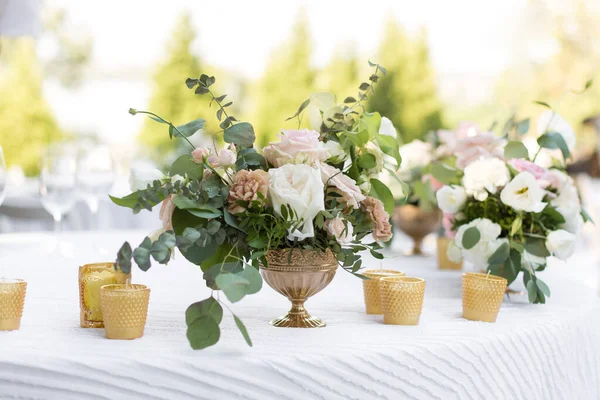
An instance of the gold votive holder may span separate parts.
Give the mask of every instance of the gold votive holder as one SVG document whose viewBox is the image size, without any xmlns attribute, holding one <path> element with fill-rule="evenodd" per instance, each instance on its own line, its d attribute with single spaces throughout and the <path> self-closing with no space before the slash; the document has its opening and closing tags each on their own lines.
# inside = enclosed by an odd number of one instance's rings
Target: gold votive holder
<svg viewBox="0 0 600 400">
<path fill-rule="evenodd" d="M 395 270 L 385 269 L 372 269 L 363 271 L 361 274 L 371 279 L 367 280 L 363 280 L 363 288 L 365 305 L 367 314 L 376 315 L 382 315 L 381 298 L 379 284 L 380 279 L 384 277 L 395 276 L 405 276 L 404 272 Z"/>
<path fill-rule="evenodd" d="M 105 334 L 105 338 L 112 339 L 129 340 L 143 337 L 146 321 L 150 294 L 150 290 L 147 286 L 138 284 L 114 284 L 101 287 L 101 298 L 102 310 L 104 318 Z"/>
<path fill-rule="evenodd" d="M 424 294 L 426 284 L 424 279 L 420 278 L 399 276 L 381 278 L 379 283 L 381 296 L 381 302 L 384 319 L 384 324 L 403 325 L 418 325 L 423 306 Z"/>
<path fill-rule="evenodd" d="M 502 277 L 481 273 L 468 272 L 463 274 L 462 281 L 462 294 L 463 318 L 470 320 L 488 322 L 492 323 L 495 322 L 507 287 L 507 280 Z"/>
<path fill-rule="evenodd" d="M 448 247 L 452 239 L 445 237 L 437 237 L 437 255 L 438 265 L 439 269 L 446 270 L 461 270 L 463 266 L 463 262 L 455 263 L 451 261 L 448 257 L 447 253 Z"/>
<path fill-rule="evenodd" d="M 100 300 L 100 288 L 105 285 L 125 283 L 132 275 L 121 272 L 114 269 L 114 262 L 104 262 L 100 263 L 86 264 L 79 267 L 79 286 L 80 308 L 80 326 L 84 328 L 101 328 L 104 326 Z"/>
<path fill-rule="evenodd" d="M 10 331 L 19 330 L 25 301 L 27 284 L 23 279 L 0 279 L 0 331 Z"/>
</svg>

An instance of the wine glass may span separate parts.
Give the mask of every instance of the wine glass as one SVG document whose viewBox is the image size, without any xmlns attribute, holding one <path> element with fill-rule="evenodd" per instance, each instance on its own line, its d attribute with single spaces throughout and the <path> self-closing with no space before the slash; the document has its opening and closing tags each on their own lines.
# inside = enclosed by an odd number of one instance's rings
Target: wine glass
<svg viewBox="0 0 600 400">
<path fill-rule="evenodd" d="M 55 244 L 54 249 L 58 249 L 63 256 L 70 256 L 67 249 L 61 240 L 62 232 L 62 223 L 64 215 L 68 213 L 74 206 L 77 200 L 76 173 L 77 164 L 76 159 L 76 153 L 72 147 L 63 145 L 64 146 L 53 146 L 48 149 L 43 156 L 40 177 L 40 191 L 42 206 L 49 212 L 53 218 L 55 223 Z"/>
<path fill-rule="evenodd" d="M 108 194 L 113 185 L 115 177 L 115 165 L 109 147 L 105 145 L 84 145 L 78 150 L 77 165 L 77 182 L 79 193 L 89 208 L 93 218 L 92 229 L 99 229 L 99 224 L 98 215 L 101 199 L 105 198 Z"/>
</svg>

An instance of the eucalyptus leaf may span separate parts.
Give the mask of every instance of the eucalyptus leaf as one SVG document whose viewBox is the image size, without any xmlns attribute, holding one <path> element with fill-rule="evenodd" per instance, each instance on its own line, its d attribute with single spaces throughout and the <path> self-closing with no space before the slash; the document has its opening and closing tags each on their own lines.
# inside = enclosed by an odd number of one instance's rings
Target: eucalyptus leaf
<svg viewBox="0 0 600 400">
<path fill-rule="evenodd" d="M 260 291 L 263 285 L 263 281 L 261 276 L 257 269 L 250 265 L 247 265 L 242 272 L 241 276 L 248 280 L 249 284 L 246 290 L 246 294 L 249 295 L 254 294 Z"/>
<path fill-rule="evenodd" d="M 201 180 L 203 176 L 204 172 L 203 166 L 195 162 L 191 154 L 186 154 L 177 158 L 173 163 L 170 170 L 170 176 L 179 175 L 183 177 L 187 175 L 191 179 L 196 179 Z"/>
<path fill-rule="evenodd" d="M 385 154 L 390 156 L 394 158 L 397 164 L 395 169 L 398 169 L 402 162 L 402 158 L 399 151 L 399 146 L 396 138 L 390 136 L 377 134 L 375 137 L 375 139 L 381 150 Z"/>
<path fill-rule="evenodd" d="M 451 185 L 449 184 L 455 183 L 459 176 L 459 171 L 444 164 L 440 163 L 436 163 L 431 165 L 431 169 L 430 171 L 433 177 L 440 182 L 446 185 Z"/>
<path fill-rule="evenodd" d="M 383 183 L 377 179 L 372 178 L 370 181 L 371 185 L 371 189 L 370 196 L 374 197 L 382 201 L 384 205 L 385 211 L 390 215 L 392 215 L 394 210 L 394 198 L 392 193 L 388 186 Z"/>
<path fill-rule="evenodd" d="M 221 305 L 212 296 L 208 298 L 199 302 L 194 303 L 189 306 L 186 311 L 186 323 L 188 326 L 197 320 L 201 318 L 206 316 L 210 317 L 219 325 L 221 321 L 223 316 L 223 309 Z"/>
<path fill-rule="evenodd" d="M 490 257 L 488 261 L 489 264 L 502 264 L 508 259 L 510 252 L 510 247 L 508 243 L 503 243 Z"/>
<path fill-rule="evenodd" d="M 126 241 L 121 247 L 117 253 L 116 268 L 122 270 L 125 274 L 129 274 L 131 271 L 131 264 L 132 250 L 130 244 Z"/>
<path fill-rule="evenodd" d="M 550 254 L 545 245 L 545 241 L 543 239 L 533 238 L 528 237 L 525 244 L 525 249 L 531 254 L 540 257 L 549 257 Z"/>
<path fill-rule="evenodd" d="M 245 326 L 241 320 L 234 314 L 232 314 L 236 325 L 242 334 L 248 346 L 252 347 L 253 344 Z"/>
<path fill-rule="evenodd" d="M 536 300 L 538 296 L 537 287 L 534 282 L 532 278 L 527 282 L 526 287 L 528 294 L 528 299 L 530 303 L 534 303 Z"/>
<path fill-rule="evenodd" d="M 467 250 L 468 250 L 474 247 L 479 241 L 481 237 L 481 235 L 478 229 L 478 228 L 474 227 L 474 226 L 469 228 L 464 232 L 462 240 L 462 247 Z"/>
<path fill-rule="evenodd" d="M 185 137 L 189 137 L 191 136 L 203 128 L 205 124 L 205 119 L 200 118 L 179 126 L 174 130 L 173 135 L 177 137 L 182 135 Z"/>
<path fill-rule="evenodd" d="M 561 152 L 565 160 L 570 157 L 570 151 L 566 142 L 561 134 L 557 132 L 546 132 L 537 139 L 537 142 L 541 147 L 549 149 L 560 149 Z"/>
<path fill-rule="evenodd" d="M 515 129 L 516 131 L 519 135 L 525 135 L 529 130 L 530 125 L 530 121 L 529 118 L 517 122 Z"/>
<path fill-rule="evenodd" d="M 511 141 L 507 143 L 504 149 L 504 155 L 505 159 L 529 159 L 529 153 L 527 149 L 523 143 L 519 141 Z"/>
<path fill-rule="evenodd" d="M 217 343 L 220 337 L 220 328 L 216 321 L 210 316 L 202 316 L 202 317 L 195 319 L 192 323 L 188 325 L 187 332 L 187 337 L 191 347 L 195 350 L 203 349 L 211 346 Z"/>
<path fill-rule="evenodd" d="M 536 278 L 536 282 L 537 286 L 542 292 L 545 296 L 550 297 L 551 293 L 549 288 L 545 282 L 538 278 Z"/>
<path fill-rule="evenodd" d="M 240 122 L 225 129 L 224 134 L 224 141 L 228 143 L 232 143 L 238 145 L 242 147 L 252 147 L 254 142 L 256 138 L 253 126 L 249 123 L 245 122 Z"/>
<path fill-rule="evenodd" d="M 220 290 L 222 290 L 227 297 L 230 302 L 234 303 L 239 301 L 246 295 L 249 288 L 250 284 L 249 280 L 244 277 L 240 274 L 223 273 L 225 274 L 220 274 L 216 277 L 215 281 Z"/>
</svg>

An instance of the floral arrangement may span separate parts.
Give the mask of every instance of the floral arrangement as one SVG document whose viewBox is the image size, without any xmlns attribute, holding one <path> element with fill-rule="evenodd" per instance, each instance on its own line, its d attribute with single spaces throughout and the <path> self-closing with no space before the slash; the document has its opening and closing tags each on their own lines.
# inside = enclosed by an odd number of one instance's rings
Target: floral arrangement
<svg viewBox="0 0 600 400">
<path fill-rule="evenodd" d="M 572 179 L 564 172 L 564 164 L 548 169 L 535 164 L 536 159 L 543 149 L 559 150 L 564 161 L 570 157 L 573 142 L 571 136 L 572 129 L 566 121 L 552 110 L 547 110 L 539 119 L 537 141 L 539 148 L 530 161 L 528 149 L 518 138 L 529 131 L 529 120 L 509 122 L 504 136 L 500 138 L 492 135 L 476 135 L 462 141 L 463 150 L 457 158 L 455 166 L 439 165 L 433 170 L 434 176 L 446 184 L 437 193 L 438 206 L 444 212 L 444 225 L 447 231 L 454 239 L 449 246 L 448 255 L 452 261 L 459 262 L 464 258 L 477 268 L 490 270 L 493 274 L 504 276 L 511 284 L 522 271 L 523 280 L 528 292 L 529 301 L 533 303 L 544 303 L 551 290 L 536 274 L 546 268 L 548 257 L 553 256 L 566 261 L 573 253 L 582 225 L 589 218 L 581 206 L 577 190 Z"/>
<path fill-rule="evenodd" d="M 198 79 L 188 78 L 185 84 L 198 95 L 208 95 L 217 108 L 216 114 L 226 148 L 195 148 L 187 138 L 204 127 L 205 119 L 198 119 L 179 126 L 151 112 L 131 109 L 130 114 L 144 114 L 167 127 L 170 137 L 190 143 L 190 152 L 174 160 L 168 175 L 158 171 L 132 171 L 132 194 L 121 198 L 111 198 L 115 203 L 138 212 L 161 204 L 160 213 L 163 228 L 146 238 L 134 250 L 126 241 L 118 252 L 116 266 L 126 272 L 130 271 L 133 260 L 144 272 L 151 267 L 151 259 L 161 264 L 168 264 L 175 247 L 192 263 L 201 267 L 207 286 L 213 290 L 221 290 L 232 304 L 259 291 L 263 284 L 258 269 L 268 251 L 276 249 L 331 250 L 337 257 L 341 268 L 360 277 L 361 259 L 359 252 L 367 250 L 376 258 L 382 259 L 380 242 L 391 240 L 392 232 L 389 217 L 394 205 L 391 190 L 376 177 L 386 168 L 394 171 L 401 163 L 397 138 L 389 133 L 389 127 L 379 114 L 365 112 L 364 103 L 385 70 L 381 65 L 369 63 L 374 70 L 368 81 L 361 83 L 356 97 L 347 97 L 342 104 L 336 104 L 332 93 L 318 93 L 303 102 L 291 119 L 297 119 L 300 128 L 304 111 L 310 106 L 311 120 L 319 116 L 319 130 L 300 129 L 282 131 L 279 140 L 260 150 L 254 147 L 255 133 L 251 123 L 239 121 L 227 111 L 232 102 L 213 92 L 215 78 L 203 74 Z M 221 300 L 212 295 L 208 298 L 191 305 L 186 312 L 187 336 L 194 350 L 214 345 L 219 339 L 223 309 Z M 233 314 L 234 321 L 250 346 L 251 340 L 241 320 Z"/>
</svg>

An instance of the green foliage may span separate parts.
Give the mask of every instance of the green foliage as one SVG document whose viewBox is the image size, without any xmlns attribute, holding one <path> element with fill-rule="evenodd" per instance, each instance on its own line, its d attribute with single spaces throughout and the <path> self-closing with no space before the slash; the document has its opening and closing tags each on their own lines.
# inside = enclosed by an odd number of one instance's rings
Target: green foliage
<svg viewBox="0 0 600 400">
<path fill-rule="evenodd" d="M 519 159 L 529 159 L 529 153 L 527 149 L 524 144 L 520 141 L 511 141 L 507 143 L 504 149 L 504 156 L 506 160 L 515 158 Z"/>
<path fill-rule="evenodd" d="M 537 139 L 538 144 L 543 148 L 552 149 L 560 149 L 561 153 L 566 161 L 570 156 L 570 151 L 563 137 L 560 133 L 556 132 L 546 132 Z"/>
<path fill-rule="evenodd" d="M 377 179 L 371 179 L 371 191 L 370 196 L 374 197 L 382 201 L 385 209 L 388 214 L 392 216 L 394 209 L 394 198 L 392 193 L 388 186 L 383 183 Z"/>
<path fill-rule="evenodd" d="M 380 80 L 378 89 L 368 102 L 368 110 L 376 110 L 391 120 L 405 143 L 409 142 L 427 132 L 441 128 L 443 124 L 441 103 L 438 98 L 434 74 L 430 62 L 425 33 L 423 33 L 415 40 L 410 39 L 396 21 L 390 18 L 387 24 L 383 40 L 380 45 L 378 59 L 387 69 L 388 73 Z"/>
<path fill-rule="evenodd" d="M 38 175 L 41 156 L 48 145 L 63 138 L 64 134 L 59 128 L 50 108 L 44 99 L 42 87 L 42 77 L 35 51 L 35 42 L 30 39 L 0 39 L 0 127 L 1 137 L 0 144 L 3 148 L 7 166 L 19 165 L 27 176 Z"/>
<path fill-rule="evenodd" d="M 481 235 L 479 231 L 476 227 L 471 227 L 467 229 L 466 229 L 463 235 L 462 243 L 462 247 L 463 247 L 468 250 L 474 247 L 479 241 L 481 237 Z"/>
</svg>

